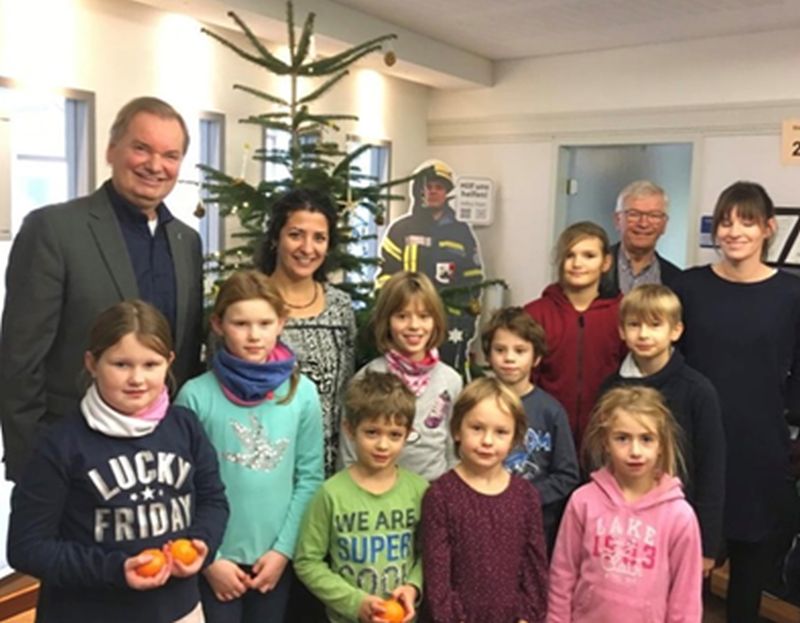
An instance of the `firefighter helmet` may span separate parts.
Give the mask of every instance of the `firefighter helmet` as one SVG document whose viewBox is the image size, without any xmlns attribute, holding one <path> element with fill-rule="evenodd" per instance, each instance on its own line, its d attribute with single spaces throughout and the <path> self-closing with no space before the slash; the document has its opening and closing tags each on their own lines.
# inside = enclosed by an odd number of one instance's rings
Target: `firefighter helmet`
<svg viewBox="0 0 800 623">
<path fill-rule="evenodd" d="M 452 191 L 455 186 L 454 174 L 451 168 L 447 164 L 440 160 L 433 159 L 426 161 L 419 166 L 415 172 L 415 176 L 412 190 L 414 198 L 421 198 L 423 194 L 423 190 L 426 183 L 431 180 L 437 180 L 442 182 L 446 185 L 448 194 Z"/>
</svg>

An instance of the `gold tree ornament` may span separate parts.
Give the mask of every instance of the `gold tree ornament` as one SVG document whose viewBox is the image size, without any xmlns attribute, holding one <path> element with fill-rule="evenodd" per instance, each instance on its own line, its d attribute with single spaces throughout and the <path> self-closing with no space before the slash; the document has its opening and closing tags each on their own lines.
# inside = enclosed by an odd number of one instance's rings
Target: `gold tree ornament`
<svg viewBox="0 0 800 623">
<path fill-rule="evenodd" d="M 390 67 L 394 66 L 397 60 L 396 53 L 394 47 L 394 40 L 389 39 L 384 45 L 383 50 L 384 54 L 383 59 L 386 66 Z"/>
<path fill-rule="evenodd" d="M 199 219 L 203 218 L 206 214 L 206 209 L 202 202 L 203 201 L 198 201 L 194 211 L 194 216 Z"/>
<path fill-rule="evenodd" d="M 476 317 L 480 315 L 481 311 L 481 304 L 479 298 L 472 298 L 469 302 L 467 307 L 468 311 L 471 315 Z"/>
</svg>

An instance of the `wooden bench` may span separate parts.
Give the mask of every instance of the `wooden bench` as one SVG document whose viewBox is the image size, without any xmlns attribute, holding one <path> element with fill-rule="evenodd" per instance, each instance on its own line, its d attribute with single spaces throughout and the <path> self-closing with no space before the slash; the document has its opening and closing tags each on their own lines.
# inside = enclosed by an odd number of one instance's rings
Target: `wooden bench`
<svg viewBox="0 0 800 623">
<path fill-rule="evenodd" d="M 0 580 L 0 620 L 9 623 L 31 623 L 34 619 L 34 609 L 36 605 L 38 594 L 39 582 L 30 576 L 14 573 Z"/>
<path fill-rule="evenodd" d="M 760 616 L 775 623 L 800 623 L 800 608 L 771 595 L 763 592 L 761 601 Z M 711 583 L 711 589 L 714 594 L 724 599 L 727 595 L 729 572 L 727 562 L 723 567 L 716 569 L 712 572 Z"/>
</svg>

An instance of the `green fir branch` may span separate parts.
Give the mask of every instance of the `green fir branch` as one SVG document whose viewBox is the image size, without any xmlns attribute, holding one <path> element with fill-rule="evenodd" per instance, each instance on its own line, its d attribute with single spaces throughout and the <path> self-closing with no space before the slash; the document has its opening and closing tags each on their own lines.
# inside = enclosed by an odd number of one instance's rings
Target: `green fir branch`
<svg viewBox="0 0 800 623">
<path fill-rule="evenodd" d="M 278 130 L 286 132 L 291 132 L 292 130 L 291 126 L 285 123 L 281 123 L 276 121 L 271 121 L 266 119 L 262 119 L 261 116 L 252 116 L 247 118 L 239 119 L 239 123 L 259 125 L 265 128 Z"/>
<path fill-rule="evenodd" d="M 295 71 L 300 67 L 301 67 L 307 56 L 310 48 L 311 36 L 312 38 L 315 18 L 315 14 L 311 11 L 307 16 L 296 51 L 292 58 L 292 67 Z"/>
<path fill-rule="evenodd" d="M 291 104 L 284 99 L 254 88 L 239 84 L 234 84 L 233 89 L 246 92 L 259 98 L 288 108 Z"/>
<path fill-rule="evenodd" d="M 315 115 L 307 113 L 301 116 L 296 114 L 293 124 L 299 131 L 303 131 L 310 126 L 318 127 L 339 132 L 341 128 L 337 121 L 343 120 L 348 121 L 357 121 L 358 117 L 354 115 L 340 114 L 333 114 Z"/>
<path fill-rule="evenodd" d="M 291 66 L 294 67 L 295 41 L 295 33 L 294 20 L 293 3 L 289 0 L 287 2 L 287 20 L 288 42 Z"/>
<path fill-rule="evenodd" d="M 298 104 L 304 104 L 316 100 L 330 89 L 341 80 L 349 74 L 349 70 L 344 70 L 326 81 L 319 87 L 310 93 L 298 100 Z"/>
<path fill-rule="evenodd" d="M 239 16 L 233 11 L 229 11 L 227 15 L 233 19 L 244 33 L 253 46 L 259 53 L 264 64 L 269 67 L 276 73 L 289 73 L 290 67 L 274 55 L 263 45 L 255 34 Z M 273 70 L 272 66 L 276 67 Z"/>
<path fill-rule="evenodd" d="M 393 34 L 381 36 L 354 46 L 340 53 L 308 64 L 300 68 L 302 75 L 327 75 L 350 65 L 368 54 L 382 49 L 382 44 L 387 41 L 398 38 Z"/>
<path fill-rule="evenodd" d="M 281 75 L 288 73 L 288 66 L 277 58 L 273 57 L 272 60 L 261 58 L 246 51 L 219 35 L 203 27 L 200 31 L 211 37 L 243 58 L 248 61 L 261 66 L 274 73 Z"/>
<path fill-rule="evenodd" d="M 508 289 L 508 285 L 506 281 L 502 279 L 488 279 L 475 284 L 464 286 L 442 288 L 439 292 L 443 300 L 448 304 L 465 310 L 469 305 L 460 305 L 454 302 L 464 295 L 474 298 L 485 288 L 495 285 L 502 285 L 504 289 Z"/>
<path fill-rule="evenodd" d="M 350 164 L 368 150 L 373 148 L 374 146 L 370 144 L 363 144 L 351 152 L 340 161 L 333 171 L 333 175 L 341 174 L 350 170 Z"/>
</svg>

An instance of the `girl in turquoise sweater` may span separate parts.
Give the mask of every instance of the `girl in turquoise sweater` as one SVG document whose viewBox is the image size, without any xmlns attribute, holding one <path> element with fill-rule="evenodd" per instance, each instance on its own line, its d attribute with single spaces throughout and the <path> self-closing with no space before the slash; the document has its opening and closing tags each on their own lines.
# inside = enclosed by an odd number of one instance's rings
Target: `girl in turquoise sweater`
<svg viewBox="0 0 800 623">
<path fill-rule="evenodd" d="M 220 470 L 231 508 L 230 520 L 216 559 L 204 572 L 200 590 L 207 623 L 250 623 L 283 620 L 292 574 L 288 563 L 293 556 L 299 525 L 309 500 L 323 481 L 323 451 L 321 410 L 315 385 L 297 371 L 294 353 L 278 340 L 288 313 L 283 301 L 264 275 L 254 270 L 235 273 L 221 287 L 211 316 L 211 327 L 225 345 L 213 357 L 211 370 L 185 384 L 176 401 L 195 411 L 218 453 Z"/>
</svg>

